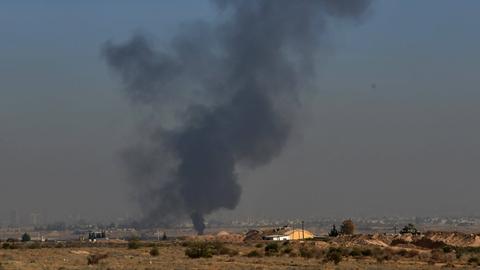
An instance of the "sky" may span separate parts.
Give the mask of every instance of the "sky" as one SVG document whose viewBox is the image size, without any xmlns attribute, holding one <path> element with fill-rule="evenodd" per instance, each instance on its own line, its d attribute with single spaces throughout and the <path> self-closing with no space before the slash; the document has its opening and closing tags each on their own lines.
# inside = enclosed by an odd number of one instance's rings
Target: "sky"
<svg viewBox="0 0 480 270">
<path fill-rule="evenodd" d="M 294 132 L 282 154 L 266 167 L 238 172 L 243 192 L 238 209 L 221 213 L 227 216 L 285 218 L 345 216 L 349 217 L 395 215 L 480 215 L 479 174 L 480 143 L 479 102 L 480 37 L 477 33 L 480 22 L 478 1 L 407 0 L 403 1 L 374 1 L 368 15 L 355 23 L 330 23 L 314 86 L 315 90 L 302 97 L 302 109 L 299 113 Z M 123 42 L 137 32 L 148 34 L 159 44 L 167 42 L 184 22 L 215 19 L 216 13 L 209 1 L 186 0 L 178 1 L 61 1 L 7 1 L 0 2 L 0 220 L 5 222 L 13 209 L 23 213 L 42 212 L 54 221 L 74 216 L 104 220 L 139 213 L 119 153 L 133 140 L 137 113 L 123 95 L 121 81 L 109 69 L 100 51 L 105 41 Z"/>
</svg>

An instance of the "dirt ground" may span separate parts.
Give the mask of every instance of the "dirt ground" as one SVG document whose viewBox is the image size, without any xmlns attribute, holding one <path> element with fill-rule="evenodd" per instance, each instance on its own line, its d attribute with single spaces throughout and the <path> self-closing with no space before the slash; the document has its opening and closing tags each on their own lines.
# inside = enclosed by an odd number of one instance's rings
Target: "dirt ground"
<svg viewBox="0 0 480 270">
<path fill-rule="evenodd" d="M 252 250 L 263 251 L 266 244 L 247 244 L 243 243 L 227 244 L 228 248 L 235 250 L 239 253 L 232 256 L 226 255 L 215 255 L 211 258 L 191 259 L 185 255 L 186 245 L 179 243 L 166 243 L 158 244 L 159 256 L 150 256 L 151 245 L 158 245 L 154 243 L 143 243 L 143 246 L 137 249 L 128 249 L 127 245 L 111 247 L 92 247 L 88 246 L 71 248 L 62 247 L 58 248 L 52 247 L 44 247 L 32 249 L 25 247 L 19 247 L 15 249 L 0 249 L 0 269 L 52 269 L 56 270 L 65 269 L 142 269 L 146 270 L 161 269 L 444 269 L 450 267 L 457 269 L 474 268 L 463 261 L 459 261 L 448 264 L 428 262 L 419 258 L 404 258 L 398 257 L 387 261 L 379 262 L 373 257 L 360 256 L 360 257 L 345 256 L 337 266 L 332 262 L 326 262 L 321 258 L 304 258 L 298 255 L 294 256 L 290 254 L 278 254 L 273 256 L 251 257 L 245 255 Z M 106 254 L 106 257 L 94 265 L 87 265 L 88 256 Z M 431 251 L 422 251 L 426 254 Z"/>
</svg>

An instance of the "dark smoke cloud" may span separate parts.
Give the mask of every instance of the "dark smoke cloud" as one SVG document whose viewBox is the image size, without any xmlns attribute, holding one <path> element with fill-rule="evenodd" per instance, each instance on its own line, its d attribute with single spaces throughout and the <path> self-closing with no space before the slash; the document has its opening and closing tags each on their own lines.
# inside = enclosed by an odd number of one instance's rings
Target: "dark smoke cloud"
<svg viewBox="0 0 480 270">
<path fill-rule="evenodd" d="M 292 127 L 291 114 L 299 104 L 298 95 L 304 85 L 315 73 L 316 58 L 327 21 L 334 18 L 356 19 L 364 13 L 369 5 L 368 0 L 217 0 L 213 3 L 222 12 L 214 23 L 198 22 L 182 29 L 168 47 L 158 50 L 145 36 L 137 35 L 125 44 L 106 43 L 103 52 L 110 67 L 120 74 L 126 86 L 126 93 L 135 105 L 149 109 L 150 115 L 146 119 L 147 127 L 143 129 L 144 137 L 124 153 L 132 178 L 139 193 L 139 199 L 145 211 L 145 222 L 151 225 L 168 223 L 189 216 L 199 234 L 204 230 L 204 216 L 222 208 L 233 209 L 239 202 L 241 190 L 237 180 L 236 169 L 241 166 L 251 168 L 267 164 L 280 153 L 285 145 Z"/>
</svg>

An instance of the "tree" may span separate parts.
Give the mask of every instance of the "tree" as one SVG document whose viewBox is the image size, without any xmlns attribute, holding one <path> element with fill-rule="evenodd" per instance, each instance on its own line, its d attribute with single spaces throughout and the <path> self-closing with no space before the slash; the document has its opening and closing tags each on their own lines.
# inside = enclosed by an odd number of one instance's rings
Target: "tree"
<svg viewBox="0 0 480 270">
<path fill-rule="evenodd" d="M 406 225 L 400 232 L 400 234 L 404 234 L 409 233 L 415 235 L 420 234 L 420 233 L 416 228 L 414 224 L 409 223 L 409 224 Z"/>
<path fill-rule="evenodd" d="M 332 225 L 332 228 L 330 232 L 329 231 L 329 236 L 332 237 L 337 237 L 339 234 L 337 230 L 335 225 Z"/>
<path fill-rule="evenodd" d="M 31 241 L 31 239 L 30 235 L 25 232 L 22 236 L 21 239 L 22 242 L 26 242 Z"/>
<path fill-rule="evenodd" d="M 166 232 L 163 232 L 162 240 L 167 240 L 167 237 Z"/>
<path fill-rule="evenodd" d="M 343 221 L 342 226 L 341 224 L 341 229 L 340 234 L 345 235 L 350 235 L 354 234 L 355 226 L 352 220 L 350 219 Z"/>
</svg>

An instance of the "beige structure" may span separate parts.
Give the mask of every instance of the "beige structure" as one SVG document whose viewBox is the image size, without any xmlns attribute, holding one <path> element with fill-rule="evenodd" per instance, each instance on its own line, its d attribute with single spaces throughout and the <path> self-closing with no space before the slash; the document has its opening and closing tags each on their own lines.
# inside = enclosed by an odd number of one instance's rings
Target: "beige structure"
<svg viewBox="0 0 480 270">
<path fill-rule="evenodd" d="M 315 235 L 309 231 L 300 229 L 293 229 L 289 227 L 285 227 L 281 228 L 262 230 L 251 230 L 245 234 L 245 241 L 252 240 L 271 240 L 275 241 L 292 240 L 297 240 L 310 239 L 315 237 Z"/>
<path fill-rule="evenodd" d="M 300 240 L 313 238 L 315 237 L 314 234 L 309 231 L 300 229 L 294 229 L 285 232 L 284 235 L 289 237 L 287 238 L 290 240 Z"/>
</svg>

